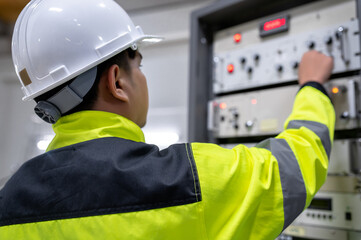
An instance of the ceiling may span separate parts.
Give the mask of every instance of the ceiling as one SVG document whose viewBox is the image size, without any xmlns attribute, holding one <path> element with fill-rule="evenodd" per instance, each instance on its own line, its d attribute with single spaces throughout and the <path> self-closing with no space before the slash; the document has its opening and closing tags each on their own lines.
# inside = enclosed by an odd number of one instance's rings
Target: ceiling
<svg viewBox="0 0 361 240">
<path fill-rule="evenodd" d="M 15 21 L 21 10 L 29 1 L 27 0 L 0 0 L 0 19 L 3 21 L 8 23 L 15 22 Z"/>
<path fill-rule="evenodd" d="M 211 1 L 209 0 L 115 0 L 127 11 L 133 11 L 142 10 L 148 8 L 153 8 L 160 7 L 166 5 L 173 4 L 202 2 Z M 7 23 L 14 23 L 21 10 L 22 10 L 29 1 L 30 0 L 0 0 L 0 20 Z"/>
<path fill-rule="evenodd" d="M 166 5 L 174 4 L 193 3 L 206 2 L 211 0 L 115 0 L 127 11 L 134 11 L 141 10 L 147 8 L 153 8 L 160 7 Z"/>
</svg>

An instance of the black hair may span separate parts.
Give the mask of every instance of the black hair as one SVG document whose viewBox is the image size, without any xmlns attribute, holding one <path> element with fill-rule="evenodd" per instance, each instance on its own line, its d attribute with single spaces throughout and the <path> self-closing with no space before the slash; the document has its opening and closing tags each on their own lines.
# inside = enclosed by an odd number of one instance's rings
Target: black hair
<svg viewBox="0 0 361 240">
<path fill-rule="evenodd" d="M 97 75 L 95 81 L 93 85 L 87 94 L 83 97 L 83 101 L 78 105 L 74 108 L 65 113 L 61 114 L 64 116 L 77 112 L 87 110 L 91 110 L 93 107 L 98 97 L 98 88 L 101 77 L 104 72 L 108 70 L 111 66 L 115 64 L 126 71 L 130 75 L 130 68 L 129 59 L 134 59 L 136 56 L 136 50 L 132 50 L 130 47 L 111 58 L 101 63 L 97 67 Z M 45 101 L 56 94 L 66 86 L 70 84 L 76 78 L 74 78 L 69 81 L 35 98 L 34 99 L 37 104 L 40 101 Z"/>
</svg>

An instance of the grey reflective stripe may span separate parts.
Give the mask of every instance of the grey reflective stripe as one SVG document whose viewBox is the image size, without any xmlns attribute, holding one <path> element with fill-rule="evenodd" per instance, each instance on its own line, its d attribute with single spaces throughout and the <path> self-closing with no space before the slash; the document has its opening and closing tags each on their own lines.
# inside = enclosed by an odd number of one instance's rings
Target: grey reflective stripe
<svg viewBox="0 0 361 240">
<path fill-rule="evenodd" d="M 294 121 L 290 121 L 287 127 L 287 129 L 298 129 L 302 127 L 305 127 L 309 129 L 315 133 L 320 139 L 328 157 L 329 158 L 330 157 L 331 147 L 331 141 L 329 133 L 329 130 L 327 126 L 318 122 L 301 120 L 292 120 Z"/>
<path fill-rule="evenodd" d="M 306 199 L 307 195 L 302 174 L 295 156 L 285 139 L 278 139 L 272 138 L 261 142 L 255 147 L 259 148 L 263 148 L 271 151 L 272 155 L 277 159 L 279 168 L 281 182 L 283 195 L 284 221 L 284 225 L 283 229 L 289 226 L 294 220 L 304 209 L 306 203 Z"/>
</svg>

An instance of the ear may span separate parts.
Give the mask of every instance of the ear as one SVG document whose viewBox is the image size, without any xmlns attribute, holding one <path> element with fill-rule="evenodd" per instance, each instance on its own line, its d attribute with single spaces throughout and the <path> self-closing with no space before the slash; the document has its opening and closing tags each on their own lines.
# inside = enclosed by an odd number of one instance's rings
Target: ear
<svg viewBox="0 0 361 240">
<path fill-rule="evenodd" d="M 107 77 L 108 83 L 107 81 L 108 87 L 108 88 L 113 97 L 114 97 L 124 102 L 129 102 L 129 96 L 128 94 L 126 85 L 128 76 L 126 72 L 117 65 L 115 64 L 109 68 Z"/>
</svg>

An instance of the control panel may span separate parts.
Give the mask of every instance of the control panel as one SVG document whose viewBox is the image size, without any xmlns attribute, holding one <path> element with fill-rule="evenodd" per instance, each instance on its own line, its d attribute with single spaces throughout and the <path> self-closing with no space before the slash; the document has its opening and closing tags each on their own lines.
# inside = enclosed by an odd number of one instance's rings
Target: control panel
<svg viewBox="0 0 361 240">
<path fill-rule="evenodd" d="M 282 84 L 295 83 L 298 78 L 298 68 L 303 54 L 309 50 L 315 50 L 333 57 L 334 61 L 333 74 L 344 74 L 359 70 L 361 61 L 360 50 L 360 38 L 359 23 L 356 13 L 356 5 L 354 0 L 331 0 L 327 1 L 320 1 L 287 11 L 267 16 L 261 19 L 251 21 L 217 32 L 214 37 L 215 41 L 213 48 L 213 91 L 216 95 L 249 90 Z"/>
<path fill-rule="evenodd" d="M 309 50 L 316 50 L 330 56 L 333 56 L 335 60 L 333 73 L 339 73 L 360 69 L 360 42 L 358 25 L 358 21 L 350 21 L 325 28 L 319 30 L 300 34 L 299 35 L 282 37 L 257 44 L 244 47 L 231 52 L 220 53 L 214 56 L 214 67 L 215 71 L 214 80 L 214 93 L 221 93 L 251 88 L 297 80 L 298 69 L 301 58 L 304 53 Z"/>
<path fill-rule="evenodd" d="M 343 139 L 341 140 L 335 140 L 333 144 L 329 164 L 328 174 L 331 176 L 352 176 L 361 173 L 361 139 Z M 345 183 L 348 185 L 353 185 L 349 183 Z M 346 188 L 345 186 L 341 188 Z M 344 180 L 340 180 L 340 182 Z"/>
<path fill-rule="evenodd" d="M 337 228 L 319 227 L 315 227 L 311 225 L 306 225 L 300 224 L 302 225 L 293 225 L 284 230 L 283 234 L 279 236 L 276 240 L 357 240 L 361 239 L 361 234 L 359 231 L 345 230 Z"/>
<path fill-rule="evenodd" d="M 311 225 L 316 226 L 335 227 L 352 230 L 361 230 L 361 207 L 357 207 L 361 205 L 361 199 L 359 194 L 347 193 L 349 194 L 331 193 L 327 193 L 321 192 L 316 194 L 309 207 L 295 220 L 295 224 L 302 222 L 307 222 Z"/>
<path fill-rule="evenodd" d="M 271 135 L 280 133 L 284 129 L 283 125 L 292 110 L 293 105 L 293 101 L 299 89 L 299 85 L 292 85 L 270 89 L 260 90 L 218 97 L 213 100 L 209 104 L 209 129 L 213 131 L 214 135 L 219 138 Z M 326 88 L 330 97 L 335 106 L 336 118 L 336 130 L 356 129 L 361 126 L 361 108 L 361 87 L 359 83 L 360 77 L 349 77 L 347 78 L 335 79 L 326 84 Z"/>
<path fill-rule="evenodd" d="M 210 135 L 217 143 L 242 142 L 248 147 L 253 147 L 257 142 L 281 133 L 285 128 L 284 124 L 292 111 L 294 100 L 300 88 L 297 82 L 301 59 L 304 53 L 310 50 L 315 50 L 332 57 L 334 61 L 334 66 L 330 81 L 324 86 L 335 108 L 336 118 L 335 128 L 336 132 L 330 159 L 327 179 L 307 209 L 279 236 L 278 240 L 307 239 L 321 239 L 348 240 L 361 239 L 361 86 L 360 70 L 361 66 L 360 31 L 360 20 L 356 13 L 357 5 L 355 0 L 330 0 L 326 1 L 317 1 L 256 19 L 218 31 L 213 35 L 212 77 L 210 81 L 212 97 L 208 102 L 208 110 L 207 125 Z M 226 144 L 222 147 L 231 148 L 237 144 Z"/>
</svg>

